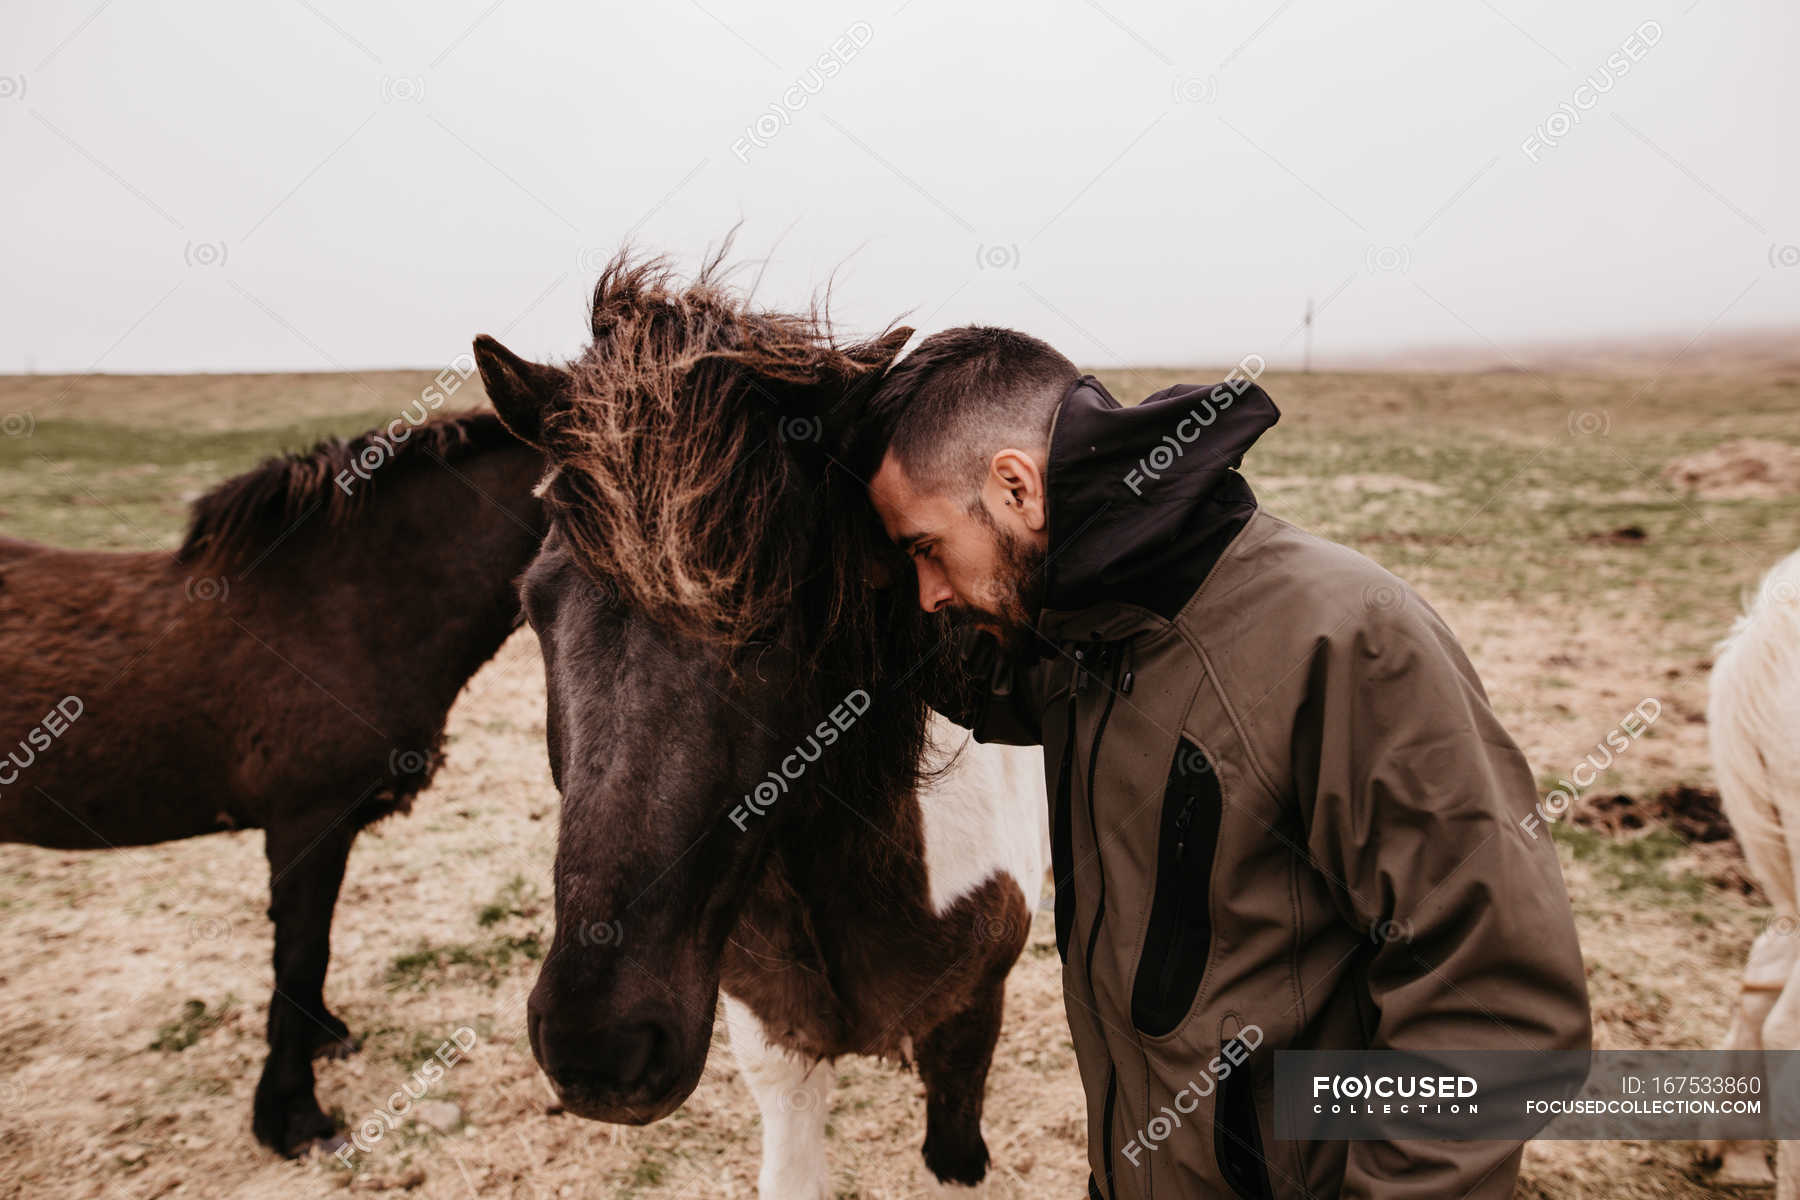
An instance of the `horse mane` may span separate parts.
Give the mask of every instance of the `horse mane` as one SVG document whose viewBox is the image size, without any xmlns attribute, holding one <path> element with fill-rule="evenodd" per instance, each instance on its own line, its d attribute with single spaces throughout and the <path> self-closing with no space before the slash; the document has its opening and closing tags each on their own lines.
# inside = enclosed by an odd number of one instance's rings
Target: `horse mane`
<svg viewBox="0 0 1800 1200">
<path fill-rule="evenodd" d="M 754 660 L 744 649 L 779 642 L 801 663 L 799 684 L 814 700 L 834 704 L 849 687 L 880 688 L 884 719 L 868 723 L 881 747 L 863 761 L 874 774 L 909 784 L 919 763 L 929 700 L 941 684 L 947 621 L 924 614 L 902 581 L 910 570 L 881 532 L 862 481 L 843 464 L 845 438 L 908 331 L 891 328 L 875 340 L 849 345 L 837 340 L 820 303 L 804 314 L 760 310 L 731 285 L 723 264 L 729 241 L 685 283 L 664 258 L 637 259 L 625 250 L 604 269 L 593 292 L 591 346 L 566 368 L 571 383 L 542 426 L 553 471 L 540 493 L 581 567 L 624 607 L 722 650 L 727 661 Z M 898 586 L 875 586 L 883 575 Z"/>
<path fill-rule="evenodd" d="M 602 273 L 593 292 L 590 348 L 566 368 L 572 380 L 568 402 L 553 411 L 545 428 L 556 470 L 544 496 L 585 567 L 638 609 L 688 633 L 735 649 L 767 636 L 814 581 L 833 599 L 814 634 L 828 636 L 851 617 L 873 546 L 825 563 L 808 554 L 813 538 L 798 536 L 829 524 L 828 500 L 863 514 L 869 507 L 832 453 L 832 430 L 852 398 L 868 394 L 893 354 L 878 342 L 841 345 L 819 307 L 803 314 L 755 310 L 729 283 L 722 248 L 685 284 L 666 259 L 617 256 Z"/>
<path fill-rule="evenodd" d="M 416 424 L 406 418 L 404 440 L 389 438 L 386 426 L 346 439 L 333 437 L 322 440 L 307 451 L 268 458 L 254 468 L 216 486 L 193 503 L 186 535 L 176 554 L 177 561 L 227 566 L 258 556 L 308 514 L 319 509 L 329 525 L 343 524 L 361 509 L 365 496 L 394 474 L 410 471 L 423 462 L 452 462 L 517 441 L 491 410 L 455 415 L 437 415 Z M 336 482 L 344 471 L 356 471 L 360 463 L 367 478 L 357 476 L 347 491 Z"/>
</svg>

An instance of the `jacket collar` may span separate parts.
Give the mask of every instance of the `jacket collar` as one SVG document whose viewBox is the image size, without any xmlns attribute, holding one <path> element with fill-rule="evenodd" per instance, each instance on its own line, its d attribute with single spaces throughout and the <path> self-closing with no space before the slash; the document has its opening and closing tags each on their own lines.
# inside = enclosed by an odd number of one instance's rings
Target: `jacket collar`
<svg viewBox="0 0 1800 1200">
<path fill-rule="evenodd" d="M 1236 470 L 1246 450 L 1280 418 L 1267 393 L 1241 373 L 1212 386 L 1179 385 L 1159 391 L 1132 408 L 1121 406 L 1092 375 L 1078 380 L 1063 398 L 1052 428 L 1046 478 L 1048 516 L 1045 601 L 1038 628 L 1048 636 L 1071 636 L 1076 625 L 1106 627 L 1174 617 L 1256 508 L 1255 496 Z M 1118 605 L 1126 611 L 1103 614 L 1091 610 Z"/>
</svg>

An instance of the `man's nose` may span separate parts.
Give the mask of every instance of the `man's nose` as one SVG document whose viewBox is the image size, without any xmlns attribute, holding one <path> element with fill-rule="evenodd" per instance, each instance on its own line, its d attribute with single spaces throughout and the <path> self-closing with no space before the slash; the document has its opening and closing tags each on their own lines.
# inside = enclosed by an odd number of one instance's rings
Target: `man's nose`
<svg viewBox="0 0 1800 1200">
<path fill-rule="evenodd" d="M 919 592 L 919 600 L 922 608 L 929 613 L 934 613 L 951 604 L 954 599 L 954 594 L 943 574 L 926 566 L 921 566 L 918 572 Z"/>
</svg>

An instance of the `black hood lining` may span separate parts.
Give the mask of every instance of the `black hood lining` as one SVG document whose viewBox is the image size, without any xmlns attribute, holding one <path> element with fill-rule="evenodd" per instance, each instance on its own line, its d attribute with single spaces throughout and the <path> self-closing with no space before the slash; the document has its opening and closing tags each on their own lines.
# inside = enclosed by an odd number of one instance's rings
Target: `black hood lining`
<svg viewBox="0 0 1800 1200">
<path fill-rule="evenodd" d="M 1110 602 L 1131 603 L 1171 620 L 1257 508 L 1254 493 L 1236 470 L 1246 450 L 1279 419 L 1279 411 L 1261 387 L 1243 377 L 1208 386 L 1182 385 L 1161 390 L 1130 409 L 1120 405 L 1094 376 L 1083 376 L 1065 393 L 1053 425 L 1046 476 L 1048 514 L 1045 599 L 1046 609 L 1068 613 Z"/>
</svg>

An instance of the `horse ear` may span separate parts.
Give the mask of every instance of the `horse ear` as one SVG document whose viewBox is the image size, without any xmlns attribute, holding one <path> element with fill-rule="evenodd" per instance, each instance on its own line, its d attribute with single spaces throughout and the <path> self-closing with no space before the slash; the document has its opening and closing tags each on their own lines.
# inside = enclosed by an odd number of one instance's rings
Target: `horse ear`
<svg viewBox="0 0 1800 1200">
<path fill-rule="evenodd" d="M 843 351 L 845 357 L 865 368 L 860 376 L 831 389 L 831 394 L 821 402 L 823 426 L 827 444 L 837 454 L 850 453 L 872 398 L 879 388 L 887 372 L 914 331 L 910 326 L 895 326 L 872 340 L 846 347 Z"/>
<path fill-rule="evenodd" d="M 515 354 L 489 335 L 483 334 L 476 337 L 473 344 L 474 357 L 486 391 L 503 424 L 520 440 L 540 450 L 546 449 L 548 418 L 567 405 L 571 382 L 569 375 L 562 369 L 529 361 Z"/>
<path fill-rule="evenodd" d="M 884 372 L 898 356 L 900 351 L 915 332 L 911 326 L 896 326 L 875 339 L 849 348 L 846 352 L 847 356 L 858 362 Z"/>
</svg>

